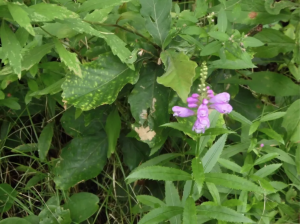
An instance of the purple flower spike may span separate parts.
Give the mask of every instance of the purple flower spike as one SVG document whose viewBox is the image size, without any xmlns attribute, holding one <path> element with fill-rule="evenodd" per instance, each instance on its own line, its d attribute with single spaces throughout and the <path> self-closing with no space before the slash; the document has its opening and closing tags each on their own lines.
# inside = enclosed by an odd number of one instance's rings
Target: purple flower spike
<svg viewBox="0 0 300 224">
<path fill-rule="evenodd" d="M 226 92 L 224 92 L 219 94 L 218 94 L 214 96 L 214 97 L 210 99 L 210 103 L 214 103 L 212 104 L 219 103 L 228 103 L 230 99 L 230 94 Z"/>
<path fill-rule="evenodd" d="M 192 130 L 199 134 L 200 133 L 204 133 L 206 128 L 209 128 L 210 124 L 210 122 L 208 118 L 209 117 L 206 117 L 202 118 L 199 119 L 199 117 L 194 124 L 193 128 Z"/>
<path fill-rule="evenodd" d="M 201 104 L 198 109 L 197 114 L 198 119 L 200 117 L 207 117 L 208 115 L 208 108 L 205 104 Z"/>
<path fill-rule="evenodd" d="M 188 104 L 189 103 L 198 103 L 199 101 L 197 98 L 189 97 L 187 99 Z"/>
<path fill-rule="evenodd" d="M 194 115 L 194 111 L 190 110 L 190 109 L 178 106 L 174 106 L 172 109 L 173 113 L 174 112 L 173 116 L 184 117 L 188 117 Z"/>
<path fill-rule="evenodd" d="M 210 98 L 213 98 L 215 96 L 212 94 L 208 94 L 209 99 Z"/>
<path fill-rule="evenodd" d="M 195 93 L 191 95 L 193 96 L 191 97 L 195 98 L 199 98 L 200 95 L 196 93 Z"/>
<path fill-rule="evenodd" d="M 210 94 L 214 94 L 213 90 L 208 90 L 207 93 Z"/>
<path fill-rule="evenodd" d="M 230 104 L 226 103 L 217 103 L 210 105 L 210 107 L 215 109 L 219 112 L 223 114 L 227 114 L 231 112 L 233 108 L 232 107 Z"/>
<path fill-rule="evenodd" d="M 194 108 L 198 107 L 198 104 L 194 103 L 191 103 L 189 104 L 188 105 L 189 108 Z"/>
<path fill-rule="evenodd" d="M 203 99 L 203 100 L 202 104 L 207 105 L 209 101 L 207 99 Z"/>
</svg>

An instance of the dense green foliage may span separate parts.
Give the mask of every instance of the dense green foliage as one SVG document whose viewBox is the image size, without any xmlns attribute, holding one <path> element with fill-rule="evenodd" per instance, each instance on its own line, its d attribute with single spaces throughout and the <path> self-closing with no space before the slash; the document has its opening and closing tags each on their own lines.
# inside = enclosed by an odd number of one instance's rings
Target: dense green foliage
<svg viewBox="0 0 300 224">
<path fill-rule="evenodd" d="M 129 223 L 149 224 L 166 223 L 177 224 L 216 223 L 300 223 L 300 74 L 300 1 L 282 0 L 194 0 L 190 1 L 148 0 L 0 0 L 1 39 L 0 58 L 0 224 L 22 224 Z M 189 118 L 173 118 L 172 106 L 186 106 L 187 97 L 196 92 L 202 79 L 215 93 L 230 92 L 233 111 L 226 116 L 214 110 L 209 112 L 210 128 L 203 134 L 197 134 L 191 130 L 194 120 Z"/>
</svg>

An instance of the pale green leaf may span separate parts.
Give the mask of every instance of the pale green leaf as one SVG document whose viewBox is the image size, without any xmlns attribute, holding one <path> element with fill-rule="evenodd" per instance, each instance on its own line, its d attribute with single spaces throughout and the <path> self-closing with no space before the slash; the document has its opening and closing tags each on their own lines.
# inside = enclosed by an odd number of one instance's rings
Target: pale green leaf
<svg viewBox="0 0 300 224">
<path fill-rule="evenodd" d="M 246 61 L 241 59 L 229 60 L 225 60 L 219 59 L 221 60 L 216 60 L 211 62 L 210 65 L 211 68 L 229 69 L 243 69 L 252 68 L 256 68 L 256 66 L 250 61 Z"/>
<path fill-rule="evenodd" d="M 222 204 L 222 206 L 230 207 L 234 207 L 243 205 L 243 202 L 238 199 L 231 199 L 224 201 Z"/>
<path fill-rule="evenodd" d="M 296 149 L 295 156 L 295 160 L 297 172 L 298 175 L 300 175 L 300 145 L 299 143 Z"/>
<path fill-rule="evenodd" d="M 21 64 L 22 56 L 21 54 L 22 48 L 20 44 L 15 35 L 3 19 L 1 29 L 1 38 L 2 48 L 3 54 L 7 56 L 4 58 L 8 58 L 10 65 L 13 69 L 14 73 L 16 73 L 17 74 L 19 79 L 21 78 Z"/>
<path fill-rule="evenodd" d="M 80 108 L 84 111 L 89 110 L 98 106 L 105 104 L 110 104 L 114 102 L 120 90 L 128 83 L 134 84 L 137 80 L 139 75 L 137 71 L 132 71 L 125 65 L 115 56 L 114 57 L 111 53 L 107 53 L 100 56 L 98 60 L 90 63 L 87 63 L 81 66 L 82 72 L 82 78 L 77 77 L 73 75 L 68 75 L 65 81 L 62 86 L 63 92 L 62 96 L 65 101 L 69 104 L 73 104 L 76 108 Z"/>
<path fill-rule="evenodd" d="M 273 15 L 278 15 L 282 9 L 289 7 L 292 7 L 297 6 L 297 3 L 295 3 L 291 1 L 279 1 L 279 2 L 272 0 L 265 0 L 265 5 L 264 5 L 267 12 Z"/>
<path fill-rule="evenodd" d="M 251 135 L 257 130 L 261 123 L 260 121 L 257 121 L 253 122 L 249 129 L 249 135 Z"/>
<path fill-rule="evenodd" d="M 202 214 L 214 219 L 220 220 L 228 222 L 247 223 L 253 223 L 255 222 L 242 214 L 239 213 L 229 208 L 223 206 L 201 205 L 196 207 L 197 209 L 198 214 Z"/>
<path fill-rule="evenodd" d="M 281 135 L 280 135 L 275 131 L 271 129 L 265 128 L 263 129 L 258 130 L 261 132 L 262 132 L 268 136 L 272 139 L 273 139 L 283 144 L 285 144 L 285 143 Z"/>
<path fill-rule="evenodd" d="M 221 49 L 222 45 L 222 43 L 218 41 L 214 41 L 206 45 L 205 46 L 201 51 L 200 54 L 201 56 L 205 56 L 210 55 L 217 52 Z"/>
<path fill-rule="evenodd" d="M 171 25 L 171 16 L 170 14 L 172 6 L 172 2 L 169 0 L 140 0 L 141 6 L 142 6 L 140 11 L 141 15 L 145 18 L 146 22 L 146 28 L 153 38 L 155 43 L 162 47 L 168 35 L 169 30 Z"/>
<path fill-rule="evenodd" d="M 288 108 L 286 114 L 283 118 L 282 126 L 285 128 L 288 134 L 289 140 L 290 138 L 293 142 L 297 142 L 300 141 L 299 132 L 300 134 L 300 118 L 299 116 L 295 116 L 296 114 L 300 114 L 300 99 L 294 101 L 292 105 Z"/>
<path fill-rule="evenodd" d="M 190 174 L 184 171 L 177 169 L 168 167 L 156 166 L 147 166 L 149 167 L 142 168 L 132 172 L 126 179 L 130 179 L 134 178 L 139 179 L 149 179 L 156 180 L 173 181 L 186 180 L 190 180 L 192 179 Z"/>
<path fill-rule="evenodd" d="M 158 208 L 152 210 L 141 219 L 138 223 L 139 224 L 156 224 L 167 220 L 177 215 L 182 214 L 183 210 L 183 208 L 182 207 L 172 206 L 166 206 Z"/>
<path fill-rule="evenodd" d="M 207 33 L 209 34 L 208 35 L 215 39 L 222 41 L 227 41 L 229 39 L 229 35 L 223 32 L 219 31 L 211 31 Z"/>
<path fill-rule="evenodd" d="M 53 122 L 48 124 L 43 128 L 43 129 L 40 136 L 38 140 L 38 147 L 39 157 L 41 161 L 45 161 L 47 155 L 50 148 L 54 131 L 54 124 Z"/>
<path fill-rule="evenodd" d="M 54 40 L 55 44 L 55 48 L 57 52 L 59 55 L 60 60 L 72 71 L 74 72 L 74 74 L 80 77 L 82 77 L 82 71 L 81 73 L 80 63 L 77 57 L 77 55 L 76 53 L 72 53 L 67 50 L 59 40 Z"/>
<path fill-rule="evenodd" d="M 167 50 L 161 53 L 161 58 L 165 66 L 166 73 L 162 76 L 157 78 L 157 82 L 165 86 L 170 87 L 175 90 L 184 103 L 185 103 L 191 88 L 195 74 L 195 69 L 198 65 L 194 62 L 189 60 L 188 56 L 183 53 L 178 53 L 173 50 Z"/>
<path fill-rule="evenodd" d="M 108 146 L 107 157 L 110 158 L 111 154 L 113 154 L 115 152 L 118 138 L 119 138 L 121 129 L 121 119 L 119 115 L 119 113 L 117 109 L 114 109 L 108 116 L 106 121 L 105 130 L 107 135 L 108 141 Z"/>
<path fill-rule="evenodd" d="M 30 222 L 24 219 L 15 217 L 10 217 L 12 218 L 7 218 L 1 221 L 0 220 L 0 224 L 31 224 Z"/>
<path fill-rule="evenodd" d="M 274 193 L 275 191 L 275 190 L 271 184 L 270 183 L 270 182 L 265 179 L 265 178 L 254 175 L 252 175 L 249 177 L 255 181 L 257 181 L 258 184 L 268 192 L 266 193 Z"/>
<path fill-rule="evenodd" d="M 226 159 L 220 158 L 219 157 L 218 162 L 219 164 L 224 167 L 237 173 L 240 173 L 241 171 L 241 166 L 240 166 L 234 162 L 231 161 Z"/>
<path fill-rule="evenodd" d="M 205 176 L 206 181 L 209 182 L 216 184 L 214 185 L 219 185 L 225 187 L 233 189 L 250 191 L 263 193 L 263 191 L 260 187 L 249 181 L 244 178 L 234 175 L 225 173 L 206 173 Z"/>
<path fill-rule="evenodd" d="M 197 157 L 193 159 L 192 162 L 193 179 L 194 179 L 197 186 L 199 192 L 201 192 L 205 178 L 204 173 L 204 169 L 201 160 Z"/>
<path fill-rule="evenodd" d="M 63 78 L 54 83 L 42 90 L 39 90 L 28 95 L 32 97 L 33 96 L 38 96 L 50 94 L 50 95 L 60 92 L 62 88 L 61 85 L 64 83 L 65 79 L 66 78 Z"/>
<path fill-rule="evenodd" d="M 173 182 L 169 181 L 166 181 L 165 184 L 165 197 L 166 205 L 169 206 L 181 206 L 181 203 L 178 191 L 174 185 Z M 181 214 L 174 216 L 168 220 L 171 222 L 169 223 L 173 224 L 180 223 L 181 221 Z"/>
<path fill-rule="evenodd" d="M 15 21 L 22 27 L 26 29 L 30 34 L 34 36 L 35 34 L 35 33 L 30 22 L 31 22 L 29 16 L 28 18 L 28 13 L 20 6 L 24 6 L 22 7 L 26 6 L 19 3 L 8 3 L 8 8 L 10 12 L 10 13 Z"/>
<path fill-rule="evenodd" d="M 218 16 L 218 24 L 217 22 L 218 30 L 221 32 L 226 32 L 227 28 L 227 17 L 226 13 L 223 9 L 219 11 Z"/>
<path fill-rule="evenodd" d="M 54 36 L 55 36 L 60 39 L 66 38 L 70 38 L 79 33 L 73 29 L 68 24 L 58 23 L 60 22 L 56 22 L 54 23 L 48 23 L 41 27 L 35 28 L 35 32 L 38 34 L 42 35 L 47 38 L 51 38 Z M 52 35 L 49 35 L 50 34 Z"/>
<path fill-rule="evenodd" d="M 241 122 L 243 124 L 250 125 L 253 123 L 245 117 L 239 113 L 235 111 L 233 111 L 229 114 L 229 118 L 230 117 L 235 120 Z"/>
<path fill-rule="evenodd" d="M 262 155 L 264 156 L 258 158 L 257 160 L 256 158 L 254 165 L 256 165 L 260 164 L 265 163 L 273 159 L 278 157 L 280 155 L 277 153 L 269 153 L 265 155 Z"/>
<path fill-rule="evenodd" d="M 136 197 L 139 202 L 145 205 L 147 205 L 153 208 L 155 208 L 165 206 L 165 203 L 159 199 L 153 196 L 147 195 L 137 195 Z"/>
<path fill-rule="evenodd" d="M 81 181 L 90 179 L 97 176 L 101 172 L 103 168 L 106 163 L 107 153 L 107 139 L 105 133 L 101 133 L 96 136 L 90 137 L 82 137 L 73 139 L 62 151 L 59 161 L 58 161 L 54 170 L 55 177 L 54 178 L 54 182 L 56 183 L 56 187 L 60 189 L 66 190 L 73 186 Z"/>
<path fill-rule="evenodd" d="M 84 1 L 82 5 L 79 7 L 78 12 L 86 12 L 91 11 L 97 9 L 104 9 L 119 5 L 123 5 L 122 4 L 130 1 L 132 0 L 111 0 L 107 1 L 91 0 L 87 0 L 89 1 Z"/>
<path fill-rule="evenodd" d="M 70 215 L 70 211 L 68 210 L 66 210 L 56 204 L 50 204 L 50 206 L 47 202 L 48 205 L 39 213 L 39 216 L 40 224 L 44 224 L 48 223 L 55 224 L 71 224 L 72 221 Z"/>
<path fill-rule="evenodd" d="M 206 182 L 206 185 L 213 199 L 214 203 L 218 204 L 216 205 L 221 205 L 220 196 L 220 195 L 216 186 L 215 185 L 215 184 L 208 182 Z"/>
<path fill-rule="evenodd" d="M 283 165 L 281 164 L 273 164 L 265 166 L 254 173 L 255 176 L 262 177 L 262 178 L 267 176 L 273 173 Z"/>
<path fill-rule="evenodd" d="M 264 45 L 264 43 L 260 41 L 260 40 L 253 37 L 247 37 L 243 40 L 242 44 L 243 42 L 243 44 L 246 48 L 249 47 L 259 47 Z"/>
<path fill-rule="evenodd" d="M 197 224 L 196 208 L 195 203 L 192 197 L 188 197 L 186 201 L 184 206 L 183 217 L 183 224 Z"/>
<path fill-rule="evenodd" d="M 113 10 L 113 7 L 106 7 L 108 8 L 103 8 L 94 10 L 94 11 L 89 14 L 85 16 L 84 20 L 94 22 L 102 23 L 108 18 L 108 14 Z M 85 4 L 91 1 L 87 1 L 82 4 Z M 103 2 L 99 1 L 98 2 L 98 3 L 103 4 Z"/>
<path fill-rule="evenodd" d="M 289 187 L 287 186 L 290 186 L 285 183 L 278 181 L 271 181 L 270 183 L 273 188 L 275 188 L 275 189 L 280 191 L 283 190 L 283 189 Z"/>
</svg>

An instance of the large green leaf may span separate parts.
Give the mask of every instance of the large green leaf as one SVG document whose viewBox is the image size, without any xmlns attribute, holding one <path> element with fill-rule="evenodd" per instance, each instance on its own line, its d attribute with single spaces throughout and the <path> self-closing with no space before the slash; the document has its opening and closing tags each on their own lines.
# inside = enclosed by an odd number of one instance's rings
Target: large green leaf
<svg viewBox="0 0 300 224">
<path fill-rule="evenodd" d="M 195 69 L 198 65 L 194 62 L 189 60 L 188 56 L 183 53 L 182 52 L 178 53 L 174 50 L 167 50 L 161 53 L 161 58 L 165 66 L 166 73 L 162 76 L 157 78 L 157 82 L 168 87 L 170 87 L 175 90 L 184 103 L 186 100 L 190 92 L 193 81 L 195 74 Z"/>
<path fill-rule="evenodd" d="M 30 222 L 24 219 L 19 218 L 15 217 L 10 217 L 12 218 L 7 218 L 1 221 L 0 220 L 0 224 L 31 224 Z"/>
<path fill-rule="evenodd" d="M 72 53 L 67 50 L 66 49 L 59 40 L 55 40 L 55 48 L 57 52 L 59 55 L 60 59 L 70 70 L 74 72 L 74 74 L 80 77 L 82 77 L 82 74 L 79 59 L 78 61 L 77 55 L 76 53 Z"/>
<path fill-rule="evenodd" d="M 0 214 L 8 211 L 12 206 L 17 195 L 18 194 L 16 190 L 12 188 L 9 184 L 3 183 L 4 184 L 0 184 Z"/>
<path fill-rule="evenodd" d="M 141 219 L 138 223 L 139 224 L 154 224 L 162 222 L 167 220 L 183 212 L 183 208 L 182 207 L 172 206 L 165 206 L 163 207 L 157 208 L 152 210 Z"/>
<path fill-rule="evenodd" d="M 45 160 L 51 145 L 53 135 L 54 131 L 53 128 L 54 124 L 53 122 L 48 124 L 43 128 L 43 129 L 39 138 L 38 142 L 38 146 L 39 156 L 42 162 L 43 161 Z"/>
<path fill-rule="evenodd" d="M 115 152 L 117 144 L 117 141 L 120 135 L 121 127 L 121 121 L 118 110 L 116 109 L 115 109 L 108 115 L 107 119 L 105 129 L 107 135 L 108 141 L 108 150 L 107 157 L 110 158 L 111 154 L 113 154 Z"/>
<path fill-rule="evenodd" d="M 28 14 L 21 6 L 25 7 L 23 6 L 25 5 L 15 2 L 17 3 L 8 3 L 8 8 L 10 12 L 10 13 L 15 21 L 22 27 L 26 29 L 30 34 L 34 36 L 35 34 L 35 33 L 32 27 L 30 21 L 31 23 L 29 16 L 28 18 Z"/>
<path fill-rule="evenodd" d="M 171 16 L 170 14 L 172 6 L 172 1 L 168 0 L 140 0 L 141 5 L 142 7 L 140 12 L 143 17 L 145 18 L 146 22 L 146 27 L 148 31 L 152 36 L 153 38 L 155 43 L 162 47 L 164 46 L 165 39 L 167 38 L 168 34 L 171 24 Z"/>
<path fill-rule="evenodd" d="M 169 181 L 166 181 L 165 184 L 165 199 L 167 206 L 181 206 L 181 203 L 178 191 L 174 185 L 173 182 Z M 176 224 L 181 222 L 181 215 L 179 214 L 169 219 L 170 223 L 172 224 Z"/>
<path fill-rule="evenodd" d="M 183 214 L 183 224 L 197 224 L 196 208 L 195 203 L 192 197 L 188 197 L 185 203 Z"/>
<path fill-rule="evenodd" d="M 80 223 L 86 220 L 90 217 L 97 211 L 99 207 L 98 205 L 99 201 L 99 197 L 91 193 L 84 192 L 80 192 L 71 196 L 67 202 L 63 206 L 64 209 L 68 209 L 70 212 L 72 221 L 79 223 Z"/>
<path fill-rule="evenodd" d="M 128 98 L 128 101 L 130 105 L 131 112 L 133 116 L 138 124 L 136 124 L 135 130 L 138 135 L 140 140 L 146 143 L 151 147 L 159 145 L 166 139 L 163 133 L 163 129 L 159 126 L 169 121 L 168 107 L 169 93 L 169 89 L 161 85 L 156 82 L 156 78 L 160 76 L 163 72 L 162 68 L 152 63 L 142 68 L 140 78 Z M 148 127 L 150 131 L 144 131 Z"/>
<path fill-rule="evenodd" d="M 190 180 L 192 179 L 190 174 L 184 171 L 177 169 L 168 167 L 156 166 L 147 166 L 149 167 L 142 168 L 132 172 L 126 179 L 133 179 L 131 178 L 140 179 L 149 179 L 156 180 L 173 181 L 186 180 Z"/>
<path fill-rule="evenodd" d="M 196 207 L 197 209 L 198 214 L 202 214 L 214 219 L 220 220 L 228 222 L 245 223 L 253 223 L 255 222 L 242 214 L 239 213 L 229 208 L 222 206 L 214 205 L 216 206 L 210 205 L 201 205 Z"/>
<path fill-rule="evenodd" d="M 102 54 L 99 59 L 95 61 L 81 66 L 82 72 L 82 78 L 72 75 L 67 75 L 66 81 L 62 85 L 63 92 L 62 96 L 65 101 L 69 104 L 73 104 L 74 106 L 83 110 L 89 110 L 98 106 L 105 104 L 110 104 L 114 102 L 120 90 L 128 83 L 134 84 L 137 80 L 139 75 L 137 71 L 133 71 L 125 65 L 115 56 L 110 53 Z"/>
<path fill-rule="evenodd" d="M 216 185 L 218 185 L 233 189 L 244 190 L 263 193 L 262 192 L 264 191 L 260 187 L 249 181 L 241 177 L 236 176 L 231 174 L 223 173 L 206 173 L 205 176 L 206 181 L 209 182 L 213 183 Z"/>
<path fill-rule="evenodd" d="M 39 216 L 40 222 L 38 223 L 42 224 L 46 224 L 50 223 L 55 224 L 71 224 L 72 221 L 70 215 L 70 211 L 68 210 L 66 210 L 61 207 L 57 205 L 47 204 L 44 208 L 40 213 Z"/>
<path fill-rule="evenodd" d="M 54 170 L 55 177 L 54 178 L 57 188 L 66 190 L 81 181 L 90 179 L 98 175 L 102 170 L 106 162 L 107 152 L 107 139 L 105 134 L 102 133 L 96 136 L 90 137 L 75 138 L 62 150 L 61 159 L 58 161 Z"/>
<path fill-rule="evenodd" d="M 35 32 L 38 34 L 40 34 L 47 38 L 51 38 L 54 36 L 55 36 L 60 39 L 65 38 L 70 38 L 79 33 L 73 29 L 68 24 L 58 23 L 60 22 L 56 22 L 54 23 L 46 23 L 45 25 L 40 28 L 35 28 Z M 50 34 L 52 35 L 49 35 Z"/>
<path fill-rule="evenodd" d="M 277 2 L 273 0 L 266 0 L 265 3 L 265 8 L 267 11 L 269 13 L 273 15 L 278 15 L 282 9 L 289 7 L 297 6 L 295 5 L 298 3 L 294 3 L 291 1 L 281 1 Z"/>
<path fill-rule="evenodd" d="M 297 142 L 300 141 L 300 117 L 298 116 L 294 116 L 297 114 L 299 115 L 300 113 L 300 99 L 298 99 L 288 108 L 287 112 L 283 118 L 282 126 L 285 128 L 288 134 L 289 139 L 293 142 Z"/>
<path fill-rule="evenodd" d="M 10 64 L 13 69 L 14 73 L 16 73 L 17 74 L 19 79 L 21 78 L 21 64 L 22 56 L 20 52 L 21 52 L 22 48 L 20 44 L 15 35 L 10 28 L 6 23 L 5 20 L 2 21 L 1 32 L 2 52 L 5 56 L 5 58 L 8 58 Z"/>
<path fill-rule="evenodd" d="M 89 1 L 84 1 L 82 5 L 79 7 L 78 12 L 86 12 L 97 9 L 105 9 L 114 6 L 118 5 L 122 5 L 122 4 L 130 1 L 132 0 L 111 0 L 107 1 L 91 0 L 87 0 Z"/>
</svg>

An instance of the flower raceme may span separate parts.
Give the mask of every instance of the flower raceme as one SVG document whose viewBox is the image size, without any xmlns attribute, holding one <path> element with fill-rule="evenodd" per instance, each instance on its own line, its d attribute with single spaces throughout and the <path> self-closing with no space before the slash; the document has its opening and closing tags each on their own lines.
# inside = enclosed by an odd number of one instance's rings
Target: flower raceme
<svg viewBox="0 0 300 224">
<path fill-rule="evenodd" d="M 195 115 L 197 115 L 197 118 L 192 129 L 194 131 L 199 134 L 200 133 L 204 133 L 206 129 L 210 127 L 209 114 L 209 108 L 214 109 L 223 114 L 227 114 L 231 112 L 232 110 L 232 106 L 228 103 L 230 99 L 230 94 L 226 92 L 221 93 L 216 95 L 214 95 L 213 91 L 209 89 L 209 86 L 207 91 L 208 99 L 203 99 L 201 104 L 199 105 L 200 99 L 199 101 L 200 96 L 196 93 L 192 94 L 192 96 L 187 98 L 188 107 L 191 108 L 197 108 L 197 112 L 196 113 L 192 110 L 187 108 L 178 106 L 174 106 L 172 109 L 174 113 L 173 115 L 175 116 L 182 117 L 187 117 Z"/>
</svg>

